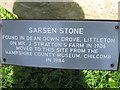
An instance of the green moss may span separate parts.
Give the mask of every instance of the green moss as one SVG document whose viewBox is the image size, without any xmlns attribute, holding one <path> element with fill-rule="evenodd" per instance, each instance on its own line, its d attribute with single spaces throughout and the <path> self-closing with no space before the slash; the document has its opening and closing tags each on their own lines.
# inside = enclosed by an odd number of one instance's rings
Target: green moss
<svg viewBox="0 0 120 90">
<path fill-rule="evenodd" d="M 16 17 L 5 9 L 0 6 L 0 19 L 3 19 L 1 20 L 6 19 L 17 19 L 17 17 Z"/>
<path fill-rule="evenodd" d="M 85 70 L 83 71 L 84 73 L 87 85 L 91 88 L 120 88 L 120 68 L 119 71 L 99 71 Z"/>
<path fill-rule="evenodd" d="M 11 88 L 13 83 L 14 83 L 13 80 L 14 75 L 13 72 L 14 74 L 13 70 L 13 66 L 11 66 L 5 65 L 7 66 L 3 65 L 2 66 L 2 88 Z"/>
</svg>

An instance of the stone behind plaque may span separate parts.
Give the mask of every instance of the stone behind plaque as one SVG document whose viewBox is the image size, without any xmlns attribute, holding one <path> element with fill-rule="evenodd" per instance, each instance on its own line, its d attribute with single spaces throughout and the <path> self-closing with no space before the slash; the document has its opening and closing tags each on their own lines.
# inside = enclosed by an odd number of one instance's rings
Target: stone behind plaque
<svg viewBox="0 0 120 90">
<path fill-rule="evenodd" d="M 20 18 L 25 19 L 85 19 L 101 19 L 114 20 L 118 20 L 118 4 L 119 0 L 56 0 L 57 2 L 50 2 L 51 1 L 55 1 L 55 0 L 28 0 L 34 3 L 25 3 L 25 1 L 29 1 L 27 0 L 0 0 L 1 1 L 0 5 L 4 7 L 8 10 L 16 15 Z M 42 1 L 38 3 L 38 2 L 35 3 L 35 1 L 40 1 Z M 70 2 L 65 2 L 65 1 L 69 1 Z M 49 1 L 49 3 L 47 2 L 48 1 Z M 62 3 L 59 3 L 60 2 Z"/>
</svg>

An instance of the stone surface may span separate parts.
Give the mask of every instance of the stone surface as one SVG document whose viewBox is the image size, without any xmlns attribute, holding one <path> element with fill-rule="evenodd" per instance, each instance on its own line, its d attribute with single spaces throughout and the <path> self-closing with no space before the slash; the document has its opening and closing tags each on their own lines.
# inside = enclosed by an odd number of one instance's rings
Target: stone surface
<svg viewBox="0 0 120 90">
<path fill-rule="evenodd" d="M 76 0 L 77 3 L 78 1 L 78 3 L 82 8 L 85 14 L 85 18 L 88 19 L 93 19 L 91 18 L 98 19 L 110 19 L 115 20 L 113 19 L 117 20 L 118 18 L 118 4 L 119 0 Z"/>
<path fill-rule="evenodd" d="M 25 2 L 27 3 L 21 2 L 23 3 L 19 2 L 15 2 L 17 3 L 14 3 L 13 12 L 15 14 L 22 19 L 82 19 L 84 18 L 84 14 L 82 10 L 79 6 L 79 5 L 74 2 L 65 2 L 67 3 L 59 2 L 50 3 L 42 2 L 44 3 L 40 2 Z"/>
<path fill-rule="evenodd" d="M 118 13 L 118 6 L 120 9 L 120 5 L 119 0 L 70 0 L 70 2 L 38 2 L 21 2 L 15 2 L 15 0 L 11 0 L 11 2 L 3 2 L 3 0 L 0 4 L 0 5 L 4 7 L 18 16 L 19 18 L 24 19 L 103 19 L 116 20 L 120 19 Z"/>
</svg>

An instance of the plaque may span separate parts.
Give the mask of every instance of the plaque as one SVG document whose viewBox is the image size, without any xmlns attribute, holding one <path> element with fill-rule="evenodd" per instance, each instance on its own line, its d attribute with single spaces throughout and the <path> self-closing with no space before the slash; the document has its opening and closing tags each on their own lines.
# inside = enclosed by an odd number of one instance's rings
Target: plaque
<svg viewBox="0 0 120 90">
<path fill-rule="evenodd" d="M 117 70 L 118 66 L 119 51 L 118 44 L 118 29 L 117 31 L 118 22 L 110 21 L 93 21 L 65 20 L 3 20 L 2 25 L 2 30 L 0 31 L 1 37 L 1 42 L 0 40 L 2 51 L 2 64 L 14 65 L 27 66 L 35 67 L 52 68 L 73 69 L 80 69 L 101 70 Z"/>
</svg>

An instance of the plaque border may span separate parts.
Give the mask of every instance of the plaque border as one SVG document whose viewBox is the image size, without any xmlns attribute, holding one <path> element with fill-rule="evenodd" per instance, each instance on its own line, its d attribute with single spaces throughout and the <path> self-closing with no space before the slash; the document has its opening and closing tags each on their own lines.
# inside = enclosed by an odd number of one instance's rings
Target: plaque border
<svg viewBox="0 0 120 90">
<path fill-rule="evenodd" d="M 118 26 L 120 26 L 120 20 L 114 20 L 100 19 L 8 19 L 6 20 L 4 19 L 0 21 L 0 25 L 1 23 L 1 21 L 14 21 L 12 20 L 16 21 L 29 20 L 27 21 L 32 20 L 36 20 L 36 21 L 40 20 L 43 21 L 41 20 L 46 21 L 90 21 L 95 22 L 93 21 L 98 22 L 96 21 L 101 22 L 118 22 Z M 45 68 L 50 69 L 62 69 L 66 70 L 67 69 L 72 70 L 76 70 L 72 68 L 61 68 L 57 67 L 59 68 L 53 67 L 44 67 L 30 66 L 19 65 L 11 64 L 6 64 L 0 63 L 3 65 L 11 65 L 16 66 L 29 67 Z M 120 44 L 119 40 L 119 36 L 120 30 L 118 33 L 118 50 L 119 48 L 118 52 L 118 56 L 119 54 L 118 59 L 118 66 L 117 70 L 100 70 L 101 71 L 118 71 L 120 64 L 120 53 L 119 42 Z M 77 70 L 98 70 L 100 69 L 75 69 Z M 2 30 L 0 27 L 0 34 L 2 37 Z M 2 54 L 0 51 L 0 57 L 2 62 Z M 2 44 L 1 42 L 0 47 L 1 52 L 3 50 L 1 49 L 2 47 L 1 43 Z M 0 40 L 2 43 L 2 39 L 0 36 Z"/>
<path fill-rule="evenodd" d="M 2 64 L 2 21 L 0 19 L 0 64 Z"/>
<path fill-rule="evenodd" d="M 112 22 L 120 22 L 120 20 L 113 20 L 101 19 L 6 19 L 8 20 L 4 19 L 1 21 L 6 21 L 11 20 L 9 21 L 16 20 L 41 20 L 48 21 L 46 20 L 57 21 L 55 20 L 60 21 L 99 21 Z"/>
</svg>

